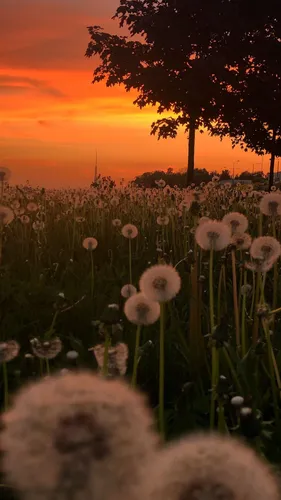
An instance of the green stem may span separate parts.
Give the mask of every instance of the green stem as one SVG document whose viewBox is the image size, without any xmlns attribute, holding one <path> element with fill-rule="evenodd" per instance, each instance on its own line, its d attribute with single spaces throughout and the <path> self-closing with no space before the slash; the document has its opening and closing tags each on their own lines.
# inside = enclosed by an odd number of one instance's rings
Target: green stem
<svg viewBox="0 0 281 500">
<path fill-rule="evenodd" d="M 94 266 L 93 251 L 90 252 L 91 256 L 91 298 L 93 298 L 94 292 Z"/>
<path fill-rule="evenodd" d="M 161 434 L 164 439 L 165 437 L 165 430 L 164 409 L 164 377 L 165 373 L 164 368 L 165 370 L 164 359 L 165 325 L 165 307 L 164 303 L 160 303 L 160 348 L 159 371 L 159 429 Z"/>
<path fill-rule="evenodd" d="M 138 325 L 136 335 L 135 349 L 134 356 L 133 372 L 131 384 L 133 388 L 135 388 L 137 383 L 137 372 L 138 364 L 139 352 L 140 341 L 141 329 L 141 325 Z"/>
<path fill-rule="evenodd" d="M 233 379 L 236 385 L 237 389 L 241 395 L 243 394 L 243 390 L 241 385 L 239 381 L 234 367 L 231 359 L 228 352 L 227 348 L 224 345 L 223 350 L 223 352 L 228 365 Z"/>
<path fill-rule="evenodd" d="M 270 379 L 271 383 L 273 400 L 275 417 L 276 422 L 280 421 L 279 420 L 278 402 L 277 401 L 276 386 L 274 370 L 274 366 L 272 356 L 272 346 L 269 331 L 268 324 L 266 320 L 263 320 L 262 322 L 265 335 L 268 353 L 268 359 L 269 367 Z"/>
<path fill-rule="evenodd" d="M 210 428 L 213 429 L 215 422 L 215 404 L 216 394 L 215 394 L 218 377 L 218 360 L 216 344 L 212 338 L 212 378 L 211 383 L 212 389 L 211 398 L 210 421 Z M 214 301 L 213 278 L 214 252 L 213 247 L 210 251 L 209 272 L 209 297 L 210 317 L 211 339 L 213 334 L 215 325 L 214 310 Z"/>
<path fill-rule="evenodd" d="M 242 346 L 241 344 L 242 353 L 242 357 L 243 359 L 246 354 L 247 350 L 246 339 L 246 297 L 247 275 L 247 271 L 245 268 L 244 273 L 244 292 L 242 300 L 242 325 L 241 338 Z"/>
<path fill-rule="evenodd" d="M 46 369 L 47 375 L 50 375 L 50 370 L 49 359 L 46 358 L 45 360 L 46 364 Z"/>
<path fill-rule="evenodd" d="M 237 286 L 236 265 L 236 261 L 235 250 L 232 250 L 231 254 L 232 260 L 232 268 L 233 288 L 233 300 L 234 310 L 235 320 L 236 340 L 236 348 L 239 349 L 240 345 L 240 335 L 239 314 L 238 301 L 237 290 Z"/>
<path fill-rule="evenodd" d="M 129 283 L 132 284 L 132 253 L 131 244 L 131 240 L 129 237 Z"/>
<path fill-rule="evenodd" d="M 273 291 L 273 300 L 272 304 L 273 309 L 275 309 L 277 304 L 278 283 L 278 271 L 277 262 L 275 262 L 274 265 L 274 272 Z M 273 217 L 273 236 L 276 240 L 276 228 L 275 217 Z M 274 322 L 274 317 L 273 320 Z"/>
<path fill-rule="evenodd" d="M 9 399 L 8 383 L 7 364 L 6 362 L 3 362 L 3 372 L 4 390 L 4 409 L 5 411 L 8 409 Z"/>
</svg>

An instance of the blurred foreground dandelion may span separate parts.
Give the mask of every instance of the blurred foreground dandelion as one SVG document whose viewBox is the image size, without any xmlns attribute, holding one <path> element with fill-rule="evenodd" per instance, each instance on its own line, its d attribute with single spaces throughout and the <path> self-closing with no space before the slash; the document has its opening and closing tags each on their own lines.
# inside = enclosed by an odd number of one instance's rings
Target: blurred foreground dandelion
<svg viewBox="0 0 281 500">
<path fill-rule="evenodd" d="M 126 496 L 131 499 L 138 499 L 144 468 L 148 462 L 152 461 L 159 440 L 153 430 L 152 417 L 145 404 L 142 396 L 130 390 L 120 382 L 104 380 L 88 373 L 73 374 L 66 373 L 40 381 L 22 390 L 17 396 L 13 407 L 4 417 L 4 430 L 1 437 L 1 446 L 4 452 L 3 469 L 9 483 L 30 499 L 51 500 L 55 498 L 79 500 L 83 498 L 122 500 Z"/>
<path fill-rule="evenodd" d="M 278 500 L 279 494 L 277 483 L 268 466 L 260 460 L 252 450 L 233 438 L 225 438 L 208 434 L 189 437 L 169 447 L 161 453 L 157 461 L 149 465 L 149 471 L 147 483 L 148 492 L 146 498 L 157 500 L 210 500 Z"/>
</svg>

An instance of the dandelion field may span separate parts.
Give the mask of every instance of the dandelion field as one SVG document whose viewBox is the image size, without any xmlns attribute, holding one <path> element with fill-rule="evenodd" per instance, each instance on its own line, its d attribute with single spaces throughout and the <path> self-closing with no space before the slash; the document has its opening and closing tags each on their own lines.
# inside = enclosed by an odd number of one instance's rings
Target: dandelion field
<svg viewBox="0 0 281 500">
<path fill-rule="evenodd" d="M 2 190 L 0 212 L 0 321 L 1 407 L 8 408 L 13 394 L 25 381 L 47 376 L 54 372 L 86 368 L 97 371 L 104 377 L 122 377 L 148 395 L 149 403 L 155 413 L 161 434 L 168 440 L 197 429 L 215 429 L 224 434 L 241 435 L 264 456 L 274 463 L 281 462 L 281 302 L 280 262 L 281 246 L 281 193 L 277 190 L 269 194 L 255 191 L 252 186 L 219 185 L 217 178 L 205 185 L 183 189 L 167 187 L 160 180 L 153 190 L 137 188 L 132 185 L 115 188 L 106 178 L 95 187 L 77 190 L 47 190 L 25 186 L 15 187 L 7 183 L 8 174 L 2 174 Z"/>
</svg>

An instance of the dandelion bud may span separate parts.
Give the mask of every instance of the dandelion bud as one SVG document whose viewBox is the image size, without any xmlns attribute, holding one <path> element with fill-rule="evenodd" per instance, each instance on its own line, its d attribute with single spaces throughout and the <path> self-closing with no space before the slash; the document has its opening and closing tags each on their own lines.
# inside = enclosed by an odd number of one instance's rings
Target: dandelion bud
<svg viewBox="0 0 281 500">
<path fill-rule="evenodd" d="M 241 396 L 234 396 L 233 398 L 232 396 L 231 403 L 234 407 L 239 408 L 244 404 L 244 398 Z"/>
<path fill-rule="evenodd" d="M 79 353 L 76 351 L 75 350 L 70 350 L 72 351 L 68 351 L 66 354 L 67 359 L 71 360 L 75 360 L 79 357 Z"/>
</svg>

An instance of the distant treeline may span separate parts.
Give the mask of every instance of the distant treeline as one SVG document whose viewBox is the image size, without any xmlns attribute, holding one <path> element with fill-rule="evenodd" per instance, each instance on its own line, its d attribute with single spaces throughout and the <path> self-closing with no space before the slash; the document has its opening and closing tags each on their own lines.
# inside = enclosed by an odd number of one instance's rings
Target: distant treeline
<svg viewBox="0 0 281 500">
<path fill-rule="evenodd" d="M 186 187 L 186 172 L 174 172 L 173 168 L 168 168 L 167 171 L 162 171 L 146 172 L 141 175 L 135 177 L 133 183 L 138 186 L 148 188 L 157 187 L 155 181 L 162 179 L 170 186 Z M 205 169 L 194 169 L 194 184 L 198 185 L 203 182 L 207 183 L 212 180 L 215 175 L 221 180 L 232 180 L 231 172 L 228 170 L 224 170 L 221 172 L 213 171 L 209 172 Z M 247 171 L 245 171 L 235 177 L 236 180 L 250 180 L 254 183 L 264 183 L 267 177 L 262 171 L 252 173 Z"/>
</svg>

